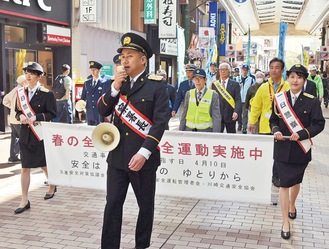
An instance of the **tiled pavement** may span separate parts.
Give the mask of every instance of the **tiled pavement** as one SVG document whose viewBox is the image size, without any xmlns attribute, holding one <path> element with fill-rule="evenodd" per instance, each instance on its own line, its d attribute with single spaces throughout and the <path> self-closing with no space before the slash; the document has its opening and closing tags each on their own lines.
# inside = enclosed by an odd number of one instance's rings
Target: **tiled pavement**
<svg viewBox="0 0 329 249">
<path fill-rule="evenodd" d="M 297 219 L 291 222 L 292 237 L 288 242 L 280 238 L 281 216 L 279 206 L 259 204 L 232 202 L 217 200 L 182 198 L 157 195 L 154 225 L 151 248 L 173 249 L 216 248 L 294 248 L 298 249 L 317 248 L 329 248 L 329 172 L 328 157 L 329 122 L 324 131 L 314 139 L 313 159 L 307 170 L 297 204 L 298 215 Z M 20 202 L 20 165 L 7 164 L 10 138 L 10 133 L 0 134 L 0 248 L 27 248 L 31 249 L 52 248 L 74 249 L 79 248 L 100 248 L 100 240 L 103 210 L 105 203 L 105 192 L 59 186 L 58 191 L 53 199 L 45 201 L 43 197 L 48 188 L 43 183 L 45 179 L 38 169 L 32 172 L 29 198 L 31 202 L 31 209 L 19 215 L 15 215 L 13 211 Z M 137 206 L 133 195 L 129 193 L 124 208 L 124 217 L 122 233 L 122 248 L 134 248 L 134 229 L 137 212 Z M 329 110 L 324 108 L 324 115 L 329 118 Z M 273 198 L 276 199 L 277 189 L 273 188 Z M 177 121 L 173 120 L 172 126 L 177 128 Z"/>
</svg>

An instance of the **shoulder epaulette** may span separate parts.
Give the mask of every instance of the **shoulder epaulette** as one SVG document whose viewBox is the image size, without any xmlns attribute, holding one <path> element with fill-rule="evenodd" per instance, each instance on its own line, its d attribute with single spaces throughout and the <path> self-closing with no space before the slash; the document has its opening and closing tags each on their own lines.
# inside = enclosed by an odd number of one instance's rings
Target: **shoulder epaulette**
<svg viewBox="0 0 329 249">
<path fill-rule="evenodd" d="M 50 90 L 42 86 L 40 87 L 40 91 L 48 93 L 49 91 Z"/>
<path fill-rule="evenodd" d="M 304 92 L 303 95 L 309 98 L 313 99 L 314 97 L 314 96 L 308 93 Z"/>
<path fill-rule="evenodd" d="M 149 74 L 148 79 L 158 81 L 162 81 L 163 77 L 161 76 L 154 75 L 150 75 Z"/>
</svg>

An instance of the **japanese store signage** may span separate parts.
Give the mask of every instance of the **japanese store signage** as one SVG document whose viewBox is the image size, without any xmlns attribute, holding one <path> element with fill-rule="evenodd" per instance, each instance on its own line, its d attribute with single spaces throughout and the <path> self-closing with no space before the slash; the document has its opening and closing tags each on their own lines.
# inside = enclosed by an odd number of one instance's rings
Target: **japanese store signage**
<svg viewBox="0 0 329 249">
<path fill-rule="evenodd" d="M 211 133 L 202 133 L 171 131 L 166 131 L 159 145 L 161 152 L 161 164 L 157 172 L 157 194 L 198 198 L 216 199 L 262 203 L 270 203 L 271 193 L 271 178 L 273 143 L 273 136 L 266 136 Z M 107 165 L 106 161 L 107 153 L 101 152 L 94 148 L 91 139 L 91 135 L 94 127 L 74 125 L 54 123 L 42 123 L 49 176 L 49 182 L 59 185 L 100 189 L 105 189 Z"/>
<path fill-rule="evenodd" d="M 144 3 L 144 24 L 156 24 L 156 0 L 145 0 Z"/>
<path fill-rule="evenodd" d="M 69 45 L 67 46 L 71 45 L 71 32 L 70 28 L 61 27 L 57 26 L 43 24 L 42 27 L 42 41 L 45 42 L 54 44 Z"/>
<path fill-rule="evenodd" d="M 209 24 L 208 26 L 213 28 L 215 32 L 215 35 L 217 35 L 218 18 L 218 2 L 209 2 Z"/>
<path fill-rule="evenodd" d="M 176 20 L 177 4 L 177 0 L 160 0 L 159 3 L 159 38 L 176 38 Z"/>
<path fill-rule="evenodd" d="M 227 31 L 226 24 L 226 11 L 221 11 L 220 14 L 219 34 L 219 56 L 223 58 L 225 57 L 226 49 L 226 35 Z"/>
</svg>

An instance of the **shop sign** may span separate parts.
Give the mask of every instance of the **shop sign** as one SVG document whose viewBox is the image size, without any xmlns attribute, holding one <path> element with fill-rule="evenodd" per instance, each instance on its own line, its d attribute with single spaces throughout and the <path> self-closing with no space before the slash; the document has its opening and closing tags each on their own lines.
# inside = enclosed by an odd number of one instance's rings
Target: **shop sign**
<svg viewBox="0 0 329 249">
<path fill-rule="evenodd" d="M 177 0 L 162 0 L 164 1 L 159 1 L 159 38 L 176 38 L 176 26 Z"/>
<path fill-rule="evenodd" d="M 72 1 L 64 0 L 59 0 L 53 1 L 47 0 L 0 0 L 1 5 L 0 10 L 0 14 L 17 17 L 25 19 L 29 21 L 34 20 L 39 21 L 56 24 L 64 26 L 70 26 L 71 22 L 71 17 Z"/>
<path fill-rule="evenodd" d="M 177 39 L 160 39 L 160 54 L 166 55 L 170 55 L 177 56 Z"/>
<path fill-rule="evenodd" d="M 24 6 L 29 7 L 31 6 L 30 1 L 31 0 L 13 0 L 14 5 L 15 4 Z M 40 8 L 45 11 L 51 11 L 51 6 L 47 6 L 44 2 L 44 0 L 37 0 L 37 3 Z M 2 0 L 5 2 L 10 2 L 10 0 Z"/>
<path fill-rule="evenodd" d="M 154 0 L 145 0 L 144 3 L 144 24 L 156 24 L 156 1 Z"/>
<path fill-rule="evenodd" d="M 70 46 L 71 44 L 71 33 L 69 28 L 65 28 L 56 26 L 48 25 L 44 25 L 42 26 L 43 38 L 43 42 L 47 42 L 48 43 L 65 45 Z"/>
<path fill-rule="evenodd" d="M 80 0 L 80 22 L 85 23 L 97 23 L 99 16 L 98 18 L 97 11 L 98 1 L 96 0 Z"/>
</svg>

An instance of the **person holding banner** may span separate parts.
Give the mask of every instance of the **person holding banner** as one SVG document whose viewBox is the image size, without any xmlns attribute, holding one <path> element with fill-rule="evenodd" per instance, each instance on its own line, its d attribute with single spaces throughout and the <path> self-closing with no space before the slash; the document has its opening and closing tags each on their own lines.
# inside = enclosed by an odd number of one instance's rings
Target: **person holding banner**
<svg viewBox="0 0 329 249">
<path fill-rule="evenodd" d="M 226 127 L 227 133 L 236 133 L 236 122 L 238 119 L 238 115 L 241 111 L 241 101 L 240 88 L 239 83 L 229 78 L 231 71 L 231 66 L 227 63 L 220 63 L 217 73 L 219 80 L 212 82 L 211 89 L 215 90 L 219 95 L 220 108 L 221 120 L 221 128 L 220 132 L 223 132 Z"/>
<path fill-rule="evenodd" d="M 125 70 L 117 71 L 110 90 L 102 96 L 98 104 L 98 111 L 103 117 L 114 113 L 113 124 L 119 129 L 120 139 L 118 146 L 109 153 L 107 160 L 108 165 L 107 180 L 107 202 L 105 208 L 101 244 L 101 248 L 120 249 L 120 243 L 122 220 L 122 211 L 129 184 L 131 184 L 136 197 L 139 209 L 135 237 L 135 248 L 148 248 L 150 244 L 154 215 L 154 203 L 157 168 L 160 164 L 160 149 L 158 145 L 164 133 L 167 121 L 169 100 L 166 87 L 162 82 L 163 76 L 147 75 L 146 68 L 147 60 L 151 58 L 153 54 L 152 48 L 145 39 L 134 33 L 125 33 L 121 39 L 122 46 L 117 50 L 121 55 L 121 63 Z"/>
<path fill-rule="evenodd" d="M 274 148 L 274 161 L 278 171 L 280 182 L 279 198 L 283 222 L 280 236 L 284 239 L 289 239 L 291 235 L 289 219 L 296 219 L 297 215 L 297 210 L 295 204 L 303 178 L 306 167 L 311 160 L 311 150 L 312 142 L 311 138 L 317 135 L 324 129 L 325 123 L 319 99 L 305 92 L 303 86 L 308 75 L 306 67 L 296 63 L 287 73 L 288 81 L 290 85 L 290 90 L 286 92 L 282 92 L 275 94 L 274 99 L 273 110 L 270 119 L 270 126 L 275 139 Z"/>
<path fill-rule="evenodd" d="M 19 207 L 13 212 L 16 214 L 22 213 L 30 208 L 30 202 L 28 198 L 28 191 L 30 183 L 30 169 L 40 167 L 47 177 L 48 177 L 43 139 L 40 121 L 52 121 L 56 116 L 56 101 L 52 92 L 40 85 L 39 81 L 44 74 L 43 68 L 37 62 L 31 62 L 24 68 L 23 68 L 28 86 L 27 88 L 19 88 L 17 91 L 16 118 L 21 122 L 20 140 L 19 138 L 21 162 L 22 167 L 21 172 L 21 183 L 22 197 Z M 56 187 L 53 185 L 49 185 L 48 191 L 44 197 L 45 200 L 53 197 L 56 191 Z"/>
<path fill-rule="evenodd" d="M 251 133 L 254 129 L 256 124 L 259 120 L 259 134 L 270 135 L 271 133 L 269 122 L 270 117 L 272 112 L 272 105 L 274 97 L 274 94 L 284 91 L 286 91 L 290 89 L 289 83 L 285 82 L 282 76 L 284 72 L 285 64 L 283 60 L 278 58 L 274 58 L 269 62 L 270 73 L 270 77 L 267 82 L 263 83 L 258 89 L 252 101 L 249 116 L 248 115 L 249 121 L 248 129 Z M 275 164 L 274 163 L 272 171 L 272 182 L 275 187 L 280 187 L 280 182 Z"/>
</svg>

